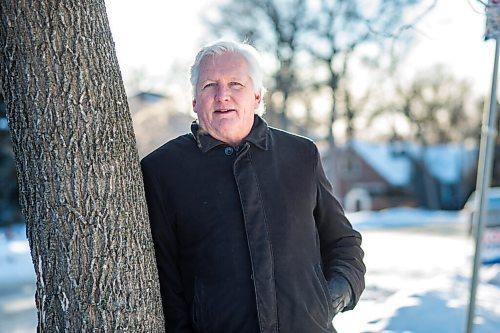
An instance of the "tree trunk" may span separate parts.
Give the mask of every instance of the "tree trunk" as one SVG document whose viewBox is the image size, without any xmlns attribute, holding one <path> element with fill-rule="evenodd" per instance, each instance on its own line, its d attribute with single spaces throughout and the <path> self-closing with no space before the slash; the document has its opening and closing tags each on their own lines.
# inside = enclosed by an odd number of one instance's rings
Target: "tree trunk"
<svg viewBox="0 0 500 333">
<path fill-rule="evenodd" d="M 27 234 L 37 278 L 36 300 L 39 332 L 162 332 L 164 328 L 159 286 L 138 158 L 131 120 L 103 0 L 86 1 L 72 0 L 21 0 L 0 2 L 0 53 L 1 74 L 18 174 L 21 206 L 27 222 Z"/>
</svg>

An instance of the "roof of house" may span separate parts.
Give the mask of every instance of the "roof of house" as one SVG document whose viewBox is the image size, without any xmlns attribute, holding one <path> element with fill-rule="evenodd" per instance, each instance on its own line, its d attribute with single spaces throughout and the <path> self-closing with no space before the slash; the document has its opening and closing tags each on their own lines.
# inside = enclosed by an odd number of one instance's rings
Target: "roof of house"
<svg viewBox="0 0 500 333">
<path fill-rule="evenodd" d="M 469 170 L 474 167 L 477 162 L 477 149 L 468 147 L 462 144 L 445 144 L 428 146 L 424 148 L 416 143 L 408 142 L 384 143 L 375 143 L 358 140 L 350 140 L 350 147 L 376 171 L 392 185 L 397 186 L 403 186 L 409 184 L 411 179 L 412 165 L 411 160 L 423 160 L 431 174 L 443 183 L 455 183 L 459 181 L 463 173 L 463 170 Z"/>
<path fill-rule="evenodd" d="M 381 144 L 355 140 L 350 141 L 350 147 L 374 169 L 378 173 L 392 185 L 395 186 L 403 186 L 409 183 L 411 174 L 411 163 L 407 158 L 403 158 L 394 154 L 394 151 L 390 145 L 386 144 Z"/>
</svg>

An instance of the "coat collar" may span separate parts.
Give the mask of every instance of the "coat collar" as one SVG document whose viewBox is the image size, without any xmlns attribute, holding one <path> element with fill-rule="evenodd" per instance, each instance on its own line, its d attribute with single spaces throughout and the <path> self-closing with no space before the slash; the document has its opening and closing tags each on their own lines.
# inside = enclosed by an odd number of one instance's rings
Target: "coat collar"
<svg viewBox="0 0 500 333">
<path fill-rule="evenodd" d="M 249 134 L 242 142 L 243 143 L 248 142 L 263 150 L 269 150 L 269 129 L 266 121 L 256 114 L 254 117 L 254 122 L 251 130 Z M 200 126 L 197 120 L 194 120 L 191 125 L 191 131 L 193 135 L 197 142 L 199 148 L 205 153 L 214 148 L 220 145 L 227 145 L 227 144 L 212 137 L 207 133 L 200 130 Z"/>
</svg>

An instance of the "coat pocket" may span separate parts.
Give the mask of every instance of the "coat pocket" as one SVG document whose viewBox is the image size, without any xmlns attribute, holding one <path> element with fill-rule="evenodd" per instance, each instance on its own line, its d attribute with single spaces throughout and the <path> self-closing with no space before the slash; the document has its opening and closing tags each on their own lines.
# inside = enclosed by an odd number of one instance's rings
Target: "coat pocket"
<svg viewBox="0 0 500 333">
<path fill-rule="evenodd" d="M 205 287 L 199 278 L 195 277 L 194 282 L 194 294 L 192 306 L 192 323 L 195 333 L 208 333 L 207 318 L 207 313 L 205 308 L 206 294 Z"/>
<path fill-rule="evenodd" d="M 327 311 L 327 318 L 326 327 L 330 328 L 332 324 L 333 316 L 333 306 L 332 301 L 328 287 L 327 282 L 322 271 L 321 266 L 317 265 L 315 267 L 315 274 L 318 282 L 321 289 L 321 293 L 323 296 L 323 304 L 325 307 Z"/>
</svg>

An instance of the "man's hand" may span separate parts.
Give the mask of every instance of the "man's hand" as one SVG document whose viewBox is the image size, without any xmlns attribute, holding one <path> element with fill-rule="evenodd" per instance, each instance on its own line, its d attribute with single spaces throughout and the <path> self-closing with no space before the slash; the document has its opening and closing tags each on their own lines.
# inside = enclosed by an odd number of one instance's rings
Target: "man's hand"
<svg viewBox="0 0 500 333">
<path fill-rule="evenodd" d="M 329 280 L 328 281 L 328 287 L 333 306 L 334 310 L 334 317 L 340 312 L 347 306 L 351 303 L 352 293 L 350 285 L 346 279 L 342 276 L 338 275 Z"/>
</svg>

